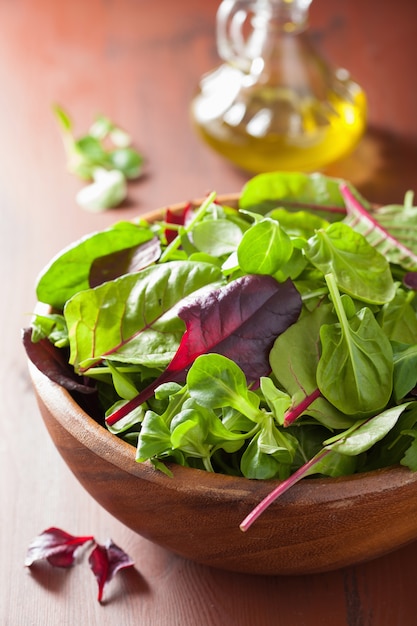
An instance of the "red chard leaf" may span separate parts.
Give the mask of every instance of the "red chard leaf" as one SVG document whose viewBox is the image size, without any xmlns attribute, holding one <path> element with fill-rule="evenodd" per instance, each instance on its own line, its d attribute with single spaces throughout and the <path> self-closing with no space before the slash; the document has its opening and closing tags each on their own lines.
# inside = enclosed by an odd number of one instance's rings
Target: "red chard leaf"
<svg viewBox="0 0 417 626">
<path fill-rule="evenodd" d="M 96 287 L 107 281 L 112 280 L 128 273 L 134 273 L 148 266 L 159 259 L 161 252 L 161 247 L 159 239 L 156 236 L 151 239 L 139 245 L 114 252 L 107 255 L 96 258 L 91 265 L 89 276 L 89 284 L 90 288 Z"/>
<path fill-rule="evenodd" d="M 120 569 L 133 566 L 134 562 L 125 552 L 110 540 L 104 545 L 97 544 L 89 556 L 89 561 L 90 567 L 96 578 L 98 585 L 98 602 L 102 600 L 104 589 L 106 585 Z"/>
<path fill-rule="evenodd" d="M 74 536 L 58 528 L 52 527 L 45 530 L 33 540 L 28 549 L 24 565 L 30 567 L 35 561 L 42 560 L 47 560 L 51 565 L 66 568 L 72 566 L 74 562 L 75 553 L 78 548 L 87 542 L 94 541 L 94 537 L 90 536 Z"/>
<path fill-rule="evenodd" d="M 341 184 L 340 191 L 346 204 L 347 216 L 346 223 L 357 231 L 362 233 L 368 241 L 372 245 L 386 257 L 390 263 L 398 264 L 407 269 L 415 270 L 417 266 L 417 250 L 416 239 L 414 235 L 415 227 L 411 220 L 408 212 L 404 209 L 402 214 L 395 211 L 391 213 L 388 207 L 382 207 L 372 212 L 357 199 L 347 184 Z M 409 243 L 410 247 L 404 243 L 403 239 Z"/>
<path fill-rule="evenodd" d="M 172 211 L 171 209 L 167 209 L 165 219 L 167 226 L 165 230 L 165 236 L 168 244 L 172 242 L 176 238 L 177 234 L 177 230 L 169 228 L 169 225 L 172 224 L 178 226 L 184 226 L 190 213 L 192 211 L 192 207 L 189 202 L 182 210 L 178 212 Z"/>
<path fill-rule="evenodd" d="M 186 331 L 176 354 L 167 368 L 173 372 L 186 369 L 202 354 L 213 352 L 225 356 L 234 361 L 244 371 L 249 384 L 270 373 L 269 354 L 276 337 L 297 320 L 301 310 L 301 297 L 291 281 L 279 283 L 269 275 L 248 275 L 234 281 L 223 287 L 204 295 L 182 308 L 177 315 L 186 323 Z"/>
<path fill-rule="evenodd" d="M 245 374 L 249 384 L 258 382 L 260 377 L 270 373 L 269 354 L 275 339 L 298 319 L 302 304 L 300 295 L 290 280 L 279 284 L 273 277 L 265 275 L 246 275 L 220 288 L 206 293 L 180 309 L 177 315 L 186 323 L 186 329 L 177 352 L 165 371 L 149 386 L 137 396 L 106 418 L 107 425 L 112 425 L 131 411 L 151 397 L 158 386 L 166 382 L 183 382 L 189 368 L 197 357 L 203 354 L 212 352 L 225 356 L 236 362 Z"/>
</svg>

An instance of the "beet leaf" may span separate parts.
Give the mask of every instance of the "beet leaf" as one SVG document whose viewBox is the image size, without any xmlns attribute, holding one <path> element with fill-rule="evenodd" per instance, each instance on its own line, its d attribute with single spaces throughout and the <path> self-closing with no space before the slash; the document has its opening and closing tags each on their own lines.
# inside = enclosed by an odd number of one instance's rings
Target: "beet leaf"
<svg viewBox="0 0 417 626">
<path fill-rule="evenodd" d="M 24 565 L 29 567 L 36 561 L 43 560 L 47 560 L 51 565 L 66 568 L 72 566 L 75 558 L 75 552 L 84 544 L 90 541 L 94 541 L 94 537 L 90 536 L 74 536 L 56 527 L 50 527 L 44 531 L 33 540 L 28 549 Z"/>
<path fill-rule="evenodd" d="M 417 270 L 417 207 L 405 206 L 392 206 L 382 207 L 372 212 L 358 200 L 346 184 L 341 184 L 340 189 L 345 201 L 347 213 L 346 223 L 357 231 L 362 233 L 373 246 L 377 249 L 392 263 L 400 265 L 406 269 Z"/>
<path fill-rule="evenodd" d="M 202 354 L 214 352 L 227 357 L 235 362 L 243 371 L 249 384 L 257 383 L 260 377 L 270 373 L 269 353 L 276 338 L 297 320 L 301 310 L 301 297 L 291 281 L 280 283 L 270 276 L 248 275 L 235 280 L 223 287 L 202 295 L 180 309 L 177 315 L 186 323 L 186 329 L 177 352 L 165 371 L 149 386 L 135 398 L 107 417 L 106 423 L 111 426 L 131 411 L 151 397 L 158 386 L 168 381 L 177 382 L 184 381 L 189 368 L 196 358 Z"/>
<path fill-rule="evenodd" d="M 106 585 L 120 569 L 133 566 L 134 562 L 125 552 L 110 540 L 104 545 L 97 544 L 89 556 L 89 565 L 96 578 L 98 585 L 98 601 L 101 602 L 103 596 L 103 592 Z"/>
</svg>

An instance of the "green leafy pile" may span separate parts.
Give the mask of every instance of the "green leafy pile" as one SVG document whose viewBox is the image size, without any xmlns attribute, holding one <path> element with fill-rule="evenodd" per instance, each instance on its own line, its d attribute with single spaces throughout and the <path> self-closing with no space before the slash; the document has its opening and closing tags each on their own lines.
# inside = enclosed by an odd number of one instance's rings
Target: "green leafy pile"
<svg viewBox="0 0 417 626">
<path fill-rule="evenodd" d="M 81 384 L 96 390 L 108 430 L 136 446 L 136 461 L 148 461 L 169 474 L 168 461 L 195 468 L 258 479 L 281 479 L 279 486 L 241 526 L 244 531 L 271 501 L 300 478 L 310 475 L 342 476 L 400 463 L 417 470 L 417 318 L 413 277 L 417 267 L 417 210 L 409 193 L 403 205 L 374 209 L 347 182 L 317 174 L 275 173 L 256 176 L 243 187 L 237 208 L 216 202 L 214 193 L 199 206 L 156 222 L 119 222 L 107 230 L 90 235 L 61 252 L 43 271 L 37 283 L 37 300 L 51 306 L 54 312 L 36 316 L 32 325 L 30 356 L 38 365 L 43 362 L 36 353 L 46 342 L 65 353 Z"/>
</svg>

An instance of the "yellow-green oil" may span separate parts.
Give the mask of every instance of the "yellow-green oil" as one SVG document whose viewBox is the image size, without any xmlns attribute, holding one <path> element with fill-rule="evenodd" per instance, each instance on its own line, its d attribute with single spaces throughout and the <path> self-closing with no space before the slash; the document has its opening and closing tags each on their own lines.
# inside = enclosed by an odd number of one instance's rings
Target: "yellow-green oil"
<svg viewBox="0 0 417 626">
<path fill-rule="evenodd" d="M 275 89 L 260 87 L 240 91 L 233 99 L 229 95 L 220 103 L 221 92 L 217 88 L 226 87 L 233 92 L 233 74 L 228 72 L 228 79 L 223 76 L 219 82 L 219 73 L 214 78 L 218 84 L 211 88 L 201 89 L 192 102 L 192 118 L 197 131 L 205 142 L 224 157 L 242 169 L 254 173 L 273 171 L 310 171 L 319 170 L 347 155 L 355 148 L 365 129 L 367 106 L 365 93 L 354 83 L 339 85 L 328 91 L 323 99 L 319 100 L 301 96 L 283 88 Z"/>
</svg>

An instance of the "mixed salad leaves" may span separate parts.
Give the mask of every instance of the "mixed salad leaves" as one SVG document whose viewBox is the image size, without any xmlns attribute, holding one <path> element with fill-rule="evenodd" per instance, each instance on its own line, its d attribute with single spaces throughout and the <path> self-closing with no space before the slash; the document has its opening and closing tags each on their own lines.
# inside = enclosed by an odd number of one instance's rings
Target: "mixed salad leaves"
<svg viewBox="0 0 417 626">
<path fill-rule="evenodd" d="M 339 476 L 400 464 L 417 471 L 417 320 L 415 291 L 417 271 L 417 213 L 412 193 L 407 193 L 403 204 L 375 208 L 345 181 L 318 174 L 274 173 L 257 175 L 242 188 L 237 208 L 218 201 L 214 192 L 197 207 L 190 205 L 179 213 L 168 210 L 160 221 L 119 222 L 106 230 L 88 235 L 58 254 L 41 273 L 36 286 L 37 299 L 51 308 L 46 314 L 35 314 L 31 327 L 24 332 L 24 343 L 30 359 L 46 374 L 88 402 L 89 412 L 112 432 L 135 446 L 137 462 L 151 461 L 156 468 L 170 475 L 169 463 L 256 479 L 279 479 L 278 486 L 241 525 L 245 531 L 270 502 L 303 477 L 312 475 Z"/>
</svg>

